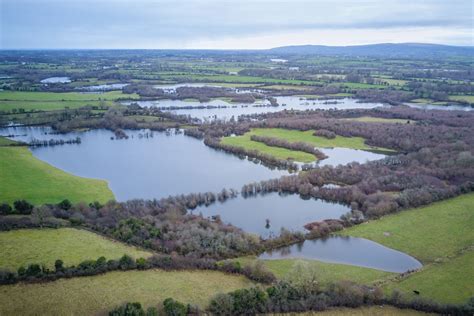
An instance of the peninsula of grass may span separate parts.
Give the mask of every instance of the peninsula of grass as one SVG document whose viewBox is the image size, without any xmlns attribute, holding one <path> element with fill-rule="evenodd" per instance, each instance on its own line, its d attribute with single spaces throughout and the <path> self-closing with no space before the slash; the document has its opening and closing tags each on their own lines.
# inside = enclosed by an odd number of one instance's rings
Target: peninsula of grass
<svg viewBox="0 0 474 316">
<path fill-rule="evenodd" d="M 105 314 L 113 308 L 126 302 L 139 302 L 146 307 L 161 305 L 164 299 L 172 297 L 177 300 L 206 308 L 214 295 L 252 286 L 252 282 L 242 276 L 226 274 L 216 271 L 172 271 L 154 270 L 136 271 L 112 272 L 97 276 L 66 279 L 40 284 L 21 284 L 0 286 L 0 315 L 90 315 Z"/>
<path fill-rule="evenodd" d="M 103 255 L 108 259 L 118 259 L 125 254 L 127 254 L 134 258 L 147 257 L 152 256 L 151 252 L 143 251 L 116 241 L 111 240 L 94 233 L 88 231 L 71 228 L 62 228 L 58 229 L 24 229 L 0 232 L 0 249 L 2 249 L 2 256 L 0 256 L 0 269 L 7 269 L 15 271 L 21 266 L 26 266 L 29 264 L 36 263 L 44 265 L 49 268 L 53 268 L 55 260 L 59 259 L 63 260 L 65 266 L 69 266 L 76 265 L 86 260 L 95 260 Z"/>
<path fill-rule="evenodd" d="M 333 139 L 329 139 L 324 137 L 314 136 L 314 130 L 304 131 L 275 128 L 255 128 L 241 136 L 227 137 L 222 138 L 221 142 L 224 144 L 243 148 L 247 150 L 256 150 L 263 153 L 271 155 L 279 159 L 285 160 L 292 159 L 301 162 L 312 162 L 316 160 L 314 156 L 308 153 L 281 148 L 272 146 L 268 146 L 260 142 L 250 140 L 252 135 L 271 137 L 283 139 L 292 142 L 304 142 L 319 148 L 337 147 L 354 149 L 383 151 L 387 152 L 392 150 L 377 147 L 373 147 L 366 144 L 364 139 L 360 137 L 349 137 L 337 136 Z"/>
<path fill-rule="evenodd" d="M 25 147 L 8 147 L 4 146 L 0 148 L 0 182 L 2 185 L 0 192 L 0 203 L 12 203 L 16 200 L 21 199 L 25 199 L 34 204 L 57 203 L 67 198 L 72 202 L 89 202 L 98 201 L 104 203 L 114 198 L 113 194 L 109 188 L 107 182 L 103 180 L 84 178 L 67 173 L 44 162 L 34 157 L 29 149 Z"/>
<path fill-rule="evenodd" d="M 255 150 L 272 156 L 282 160 L 292 160 L 300 162 L 313 162 L 318 159 L 314 155 L 304 152 L 300 151 L 296 151 L 284 148 L 272 146 L 269 146 L 261 142 L 254 141 L 250 139 L 251 134 L 247 133 L 241 136 L 229 137 L 224 137 L 221 141 L 222 144 L 234 146 L 243 148 L 247 150 Z"/>
</svg>

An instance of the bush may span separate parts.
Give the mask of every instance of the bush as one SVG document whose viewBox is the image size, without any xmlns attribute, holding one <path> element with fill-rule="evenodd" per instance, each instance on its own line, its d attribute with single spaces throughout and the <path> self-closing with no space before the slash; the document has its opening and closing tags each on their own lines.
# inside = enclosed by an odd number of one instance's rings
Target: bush
<svg viewBox="0 0 474 316">
<path fill-rule="evenodd" d="M 145 316 L 145 312 L 142 307 L 140 303 L 136 302 L 134 303 L 127 303 L 109 312 L 109 316 Z"/>
<path fill-rule="evenodd" d="M 72 206 L 71 202 L 67 199 L 64 200 L 57 204 L 58 207 L 63 210 L 69 210 Z"/>
<path fill-rule="evenodd" d="M 16 211 L 20 214 L 28 215 L 31 214 L 32 210 L 33 210 L 34 206 L 25 200 L 18 200 L 14 202 L 14 207 Z"/>
<path fill-rule="evenodd" d="M 12 208 L 9 204 L 5 203 L 1 204 L 0 205 L 0 215 L 8 215 L 12 214 Z"/>
<path fill-rule="evenodd" d="M 163 301 L 163 303 L 165 315 L 170 316 L 186 316 L 188 311 L 187 306 L 182 303 L 171 298 L 168 298 Z"/>
</svg>

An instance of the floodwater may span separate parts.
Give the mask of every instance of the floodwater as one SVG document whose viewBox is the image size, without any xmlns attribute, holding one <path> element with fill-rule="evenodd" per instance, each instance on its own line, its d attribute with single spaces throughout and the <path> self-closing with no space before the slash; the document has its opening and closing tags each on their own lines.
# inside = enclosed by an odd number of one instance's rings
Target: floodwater
<svg viewBox="0 0 474 316">
<path fill-rule="evenodd" d="M 298 195 L 280 195 L 277 193 L 269 193 L 269 194 L 254 196 L 245 198 L 241 196 L 228 200 L 222 203 L 218 202 L 207 206 L 202 206 L 190 211 L 194 214 L 198 214 L 202 213 L 203 216 L 208 217 L 219 215 L 222 221 L 241 228 L 247 232 L 258 234 L 264 238 L 271 238 L 279 235 L 282 228 L 292 231 L 304 231 L 304 225 L 311 222 L 327 219 L 338 219 L 342 215 L 350 211 L 350 208 L 344 205 L 324 201 L 317 199 L 303 199 Z"/>
<path fill-rule="evenodd" d="M 121 104 L 129 105 L 135 102 L 144 107 L 156 107 L 162 110 L 174 113 L 180 115 L 188 115 L 192 117 L 210 121 L 217 119 L 224 120 L 228 120 L 232 117 L 236 118 L 241 115 L 247 115 L 256 114 L 277 112 L 285 110 L 297 110 L 301 111 L 319 109 L 347 109 L 364 108 L 366 109 L 385 106 L 380 103 L 361 103 L 354 99 L 349 98 L 328 100 L 310 100 L 296 96 L 285 96 L 283 97 L 276 97 L 279 106 L 270 106 L 268 100 L 258 100 L 254 103 L 249 104 L 239 103 L 232 103 L 222 100 L 217 99 L 207 102 L 176 100 L 171 100 L 167 99 L 150 101 L 125 101 Z"/>
<path fill-rule="evenodd" d="M 71 81 L 69 77 L 49 77 L 51 78 L 46 78 L 40 81 L 42 83 L 70 83 Z"/>
<path fill-rule="evenodd" d="M 426 110 L 434 110 L 455 111 L 473 111 L 474 109 L 474 108 L 470 106 L 454 105 L 442 105 L 424 104 L 410 103 L 406 103 L 407 106 L 414 108 Z"/>
<path fill-rule="evenodd" d="M 332 236 L 325 239 L 307 240 L 302 243 L 289 246 L 263 253 L 259 258 L 268 260 L 298 258 L 303 259 L 311 259 L 326 262 L 352 265 L 376 269 L 390 272 L 401 273 L 411 270 L 422 268 L 422 264 L 414 258 L 404 253 L 384 246 L 380 244 L 363 238 L 336 236 Z"/>
<path fill-rule="evenodd" d="M 166 197 L 172 195 L 202 192 L 218 192 L 225 188 L 240 189 L 243 185 L 252 182 L 276 178 L 289 173 L 283 170 L 274 170 L 224 152 L 215 150 L 204 145 L 202 141 L 181 134 L 154 132 L 152 137 L 143 137 L 147 131 L 126 131 L 130 139 L 110 140 L 115 134 L 106 130 L 95 130 L 79 133 L 70 133 L 62 135 L 46 134 L 51 132 L 51 128 L 33 127 L 12 127 L 0 129 L 0 135 L 24 135 L 12 138 L 21 141 L 30 141 L 34 138 L 39 139 L 70 139 L 80 136 L 82 144 L 30 148 L 34 156 L 58 168 L 78 176 L 108 180 L 109 186 L 119 201 L 137 198 L 149 199 Z"/>
<path fill-rule="evenodd" d="M 98 92 L 107 91 L 120 90 L 124 87 L 128 85 L 127 83 L 115 83 L 111 84 L 107 84 L 79 87 L 76 89 L 86 91 L 93 92 Z"/>
</svg>

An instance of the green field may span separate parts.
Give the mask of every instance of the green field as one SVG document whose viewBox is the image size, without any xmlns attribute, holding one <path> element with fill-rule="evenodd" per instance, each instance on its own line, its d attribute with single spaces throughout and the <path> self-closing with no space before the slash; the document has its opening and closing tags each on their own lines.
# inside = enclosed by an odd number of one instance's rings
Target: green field
<svg viewBox="0 0 474 316">
<path fill-rule="evenodd" d="M 471 104 L 474 104 L 474 95 L 451 95 L 453 96 L 449 96 L 449 100 L 458 101 L 462 101 L 467 102 Z"/>
<path fill-rule="evenodd" d="M 340 235 L 345 235 L 366 238 L 407 253 L 426 264 L 440 259 L 457 255 L 460 250 L 474 245 L 474 194 L 468 194 L 451 199 L 435 203 L 424 207 L 408 210 L 344 230 Z"/>
<path fill-rule="evenodd" d="M 249 138 L 253 135 L 279 138 L 292 142 L 304 142 L 312 145 L 316 147 L 337 147 L 368 150 L 372 150 L 391 151 L 387 149 L 365 145 L 365 140 L 360 137 L 345 137 L 337 135 L 334 139 L 328 139 L 324 137 L 313 136 L 314 130 L 304 131 L 275 128 L 255 128 L 241 136 L 225 137 L 220 140 L 224 144 L 239 147 L 249 150 L 256 150 L 283 160 L 293 160 L 306 163 L 316 161 L 315 155 L 299 151 L 295 151 L 283 148 L 265 145 L 264 143 L 253 141 Z"/>
<path fill-rule="evenodd" d="M 247 133 L 245 135 L 233 137 L 226 137 L 222 138 L 221 142 L 222 144 L 231 145 L 237 147 L 241 147 L 247 150 L 256 150 L 262 153 L 270 155 L 282 160 L 293 160 L 301 162 L 313 162 L 318 159 L 314 155 L 304 152 L 291 150 L 284 148 L 269 146 L 263 143 L 254 141 L 250 139 L 251 134 Z"/>
<path fill-rule="evenodd" d="M 318 281 L 322 284 L 326 284 L 332 282 L 347 280 L 363 284 L 372 284 L 395 276 L 396 274 L 388 272 L 367 268 L 341 264 L 329 263 L 313 260 L 291 259 L 283 259 L 281 260 L 260 260 L 278 279 L 284 279 L 289 275 L 296 264 L 303 263 L 312 269 L 316 270 L 317 272 Z M 242 266 L 255 261 L 258 260 L 253 257 L 242 257 L 234 260 L 240 262 Z"/>
<path fill-rule="evenodd" d="M 362 117 L 350 118 L 346 118 L 342 120 L 346 120 L 355 121 L 361 122 L 372 123 L 397 123 L 404 124 L 411 123 L 409 124 L 416 123 L 416 121 L 404 119 L 390 119 L 377 117 L 363 116 Z"/>
<path fill-rule="evenodd" d="M 137 99 L 140 97 L 136 94 L 124 94 L 120 91 L 113 91 L 102 93 L 88 93 L 90 94 L 74 92 L 61 93 L 45 92 L 29 92 L 7 91 L 0 91 L 0 111 L 10 111 L 16 109 L 22 109 L 27 111 L 36 110 L 40 110 L 44 111 L 51 110 L 59 110 L 67 108 L 72 109 L 87 106 L 110 106 L 114 104 L 113 101 L 120 99 Z"/>
<path fill-rule="evenodd" d="M 400 282 L 394 283 L 387 282 L 384 287 L 389 290 L 397 288 L 410 295 L 416 290 L 420 291 L 420 296 L 448 303 L 463 303 L 470 297 L 474 296 L 474 268 L 474 229 L 474 194 L 471 193 L 424 207 L 405 211 L 345 230 L 341 234 L 370 239 L 387 246 L 407 253 L 417 258 L 423 262 L 424 266 L 421 271 L 415 273 Z"/>
<path fill-rule="evenodd" d="M 15 271 L 21 266 L 25 266 L 32 263 L 36 263 L 43 264 L 53 269 L 55 260 L 60 259 L 64 261 L 65 266 L 69 266 L 76 265 L 85 260 L 95 260 L 103 255 L 108 259 L 117 259 L 126 254 L 136 258 L 152 256 L 150 252 L 142 251 L 136 248 L 106 238 L 88 231 L 71 228 L 63 228 L 59 229 L 25 229 L 0 232 L 0 249 L 2 249 L 2 256 L 0 256 L 0 268 L 6 268 Z"/>
<path fill-rule="evenodd" d="M 108 187 L 106 181 L 102 180 L 83 178 L 69 174 L 46 163 L 34 157 L 29 149 L 25 147 L 0 147 L 0 181 L 2 185 L 0 192 L 0 203 L 3 202 L 11 203 L 18 199 L 25 199 L 34 204 L 53 203 L 58 203 L 64 199 L 68 199 L 72 202 L 86 201 L 87 202 L 98 201 L 105 202 L 115 197 Z"/>
<path fill-rule="evenodd" d="M 408 309 L 400 309 L 390 306 L 369 306 L 371 307 L 349 308 L 338 308 L 330 309 L 325 311 L 317 312 L 294 313 L 288 314 L 270 314 L 273 315 L 291 315 L 308 316 L 312 315 L 317 316 L 395 316 L 399 315 L 408 316 L 420 316 L 435 315 L 433 314 L 429 314 Z"/>
<path fill-rule="evenodd" d="M 215 271 L 175 271 L 167 272 L 159 270 L 112 272 L 103 275 L 60 280 L 41 284 L 21 284 L 0 286 L 0 315 L 83 315 L 104 314 L 113 308 L 126 302 L 141 302 L 145 307 L 161 305 L 163 300 L 170 297 L 183 302 L 198 305 L 205 308 L 213 296 L 219 293 L 232 291 L 237 289 L 252 286 L 252 282 L 242 276 L 230 275 Z"/>
<path fill-rule="evenodd" d="M 254 135 L 279 138 L 284 139 L 290 142 L 304 142 L 315 146 L 316 147 L 325 148 L 336 147 L 369 150 L 380 150 L 391 151 L 388 149 L 374 147 L 367 145 L 362 137 L 345 137 L 337 135 L 334 139 L 328 139 L 324 137 L 313 136 L 314 130 L 304 131 L 283 129 L 279 128 L 255 128 L 241 136 L 233 137 L 226 137 L 221 140 L 225 143 L 234 144 L 238 144 L 241 146 L 251 146 L 254 144 L 250 144 L 250 136 Z"/>
<path fill-rule="evenodd" d="M 470 250 L 464 254 L 444 262 L 432 264 L 428 266 L 421 271 L 414 274 L 398 282 L 389 283 L 384 287 L 389 291 L 395 289 L 400 290 L 413 298 L 416 297 L 412 290 L 416 290 L 420 292 L 420 296 L 429 298 L 438 302 L 458 304 L 466 303 L 467 299 L 474 296 L 474 268 L 474 251 Z"/>
</svg>

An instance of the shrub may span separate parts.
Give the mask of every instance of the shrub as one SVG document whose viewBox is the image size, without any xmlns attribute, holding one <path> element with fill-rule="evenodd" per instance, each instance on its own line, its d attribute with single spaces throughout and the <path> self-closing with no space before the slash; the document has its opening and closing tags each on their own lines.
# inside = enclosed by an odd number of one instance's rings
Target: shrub
<svg viewBox="0 0 474 316">
<path fill-rule="evenodd" d="M 27 215 L 31 214 L 32 210 L 33 210 L 34 206 L 25 200 L 18 200 L 14 202 L 14 207 L 16 211 L 20 214 L 24 214 Z"/>
<path fill-rule="evenodd" d="M 127 303 L 109 312 L 109 316 L 145 316 L 145 312 L 142 307 L 140 303 L 136 302 L 134 303 Z"/>
<path fill-rule="evenodd" d="M 1 204 L 0 205 L 0 215 L 8 215 L 12 214 L 12 208 L 9 204 L 5 203 Z"/>
<path fill-rule="evenodd" d="M 170 316 L 186 316 L 188 311 L 187 306 L 182 303 L 171 298 L 168 298 L 163 301 L 163 303 L 165 315 Z"/>
</svg>

